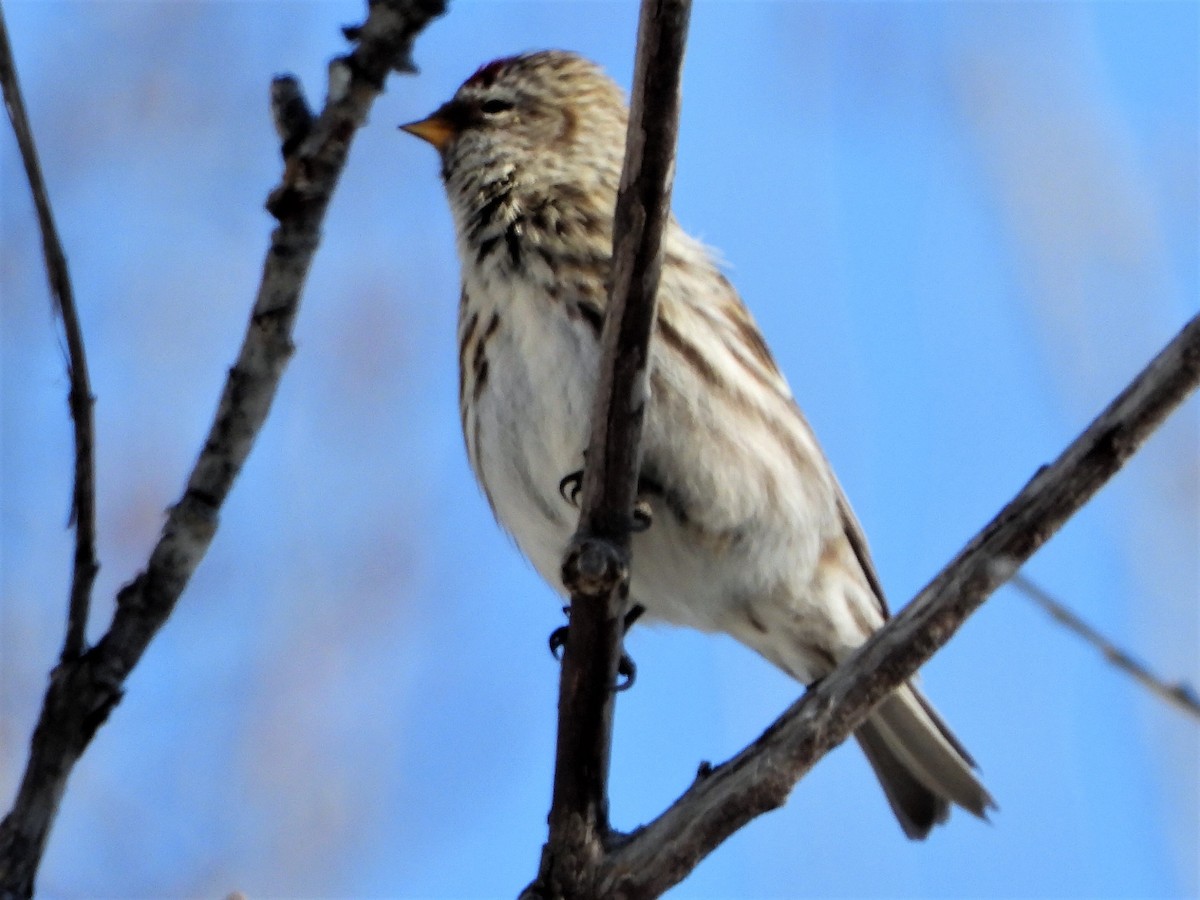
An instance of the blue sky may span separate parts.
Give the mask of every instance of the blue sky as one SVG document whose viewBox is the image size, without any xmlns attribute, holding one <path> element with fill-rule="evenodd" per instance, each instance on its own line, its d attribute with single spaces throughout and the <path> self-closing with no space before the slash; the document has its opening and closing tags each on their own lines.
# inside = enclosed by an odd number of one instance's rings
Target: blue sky
<svg viewBox="0 0 1200 900">
<path fill-rule="evenodd" d="M 265 430 L 225 509 L 214 548 L 71 781 L 39 882 L 45 897 L 337 896 L 512 897 L 535 873 L 550 789 L 557 671 L 544 639 L 562 621 L 556 600 L 495 526 L 470 477 L 457 431 L 454 342 L 457 265 L 434 153 L 394 128 L 435 108 L 483 61 L 547 45 L 579 49 L 629 85 L 636 3 L 459 2 L 417 42 L 418 78 L 393 78 L 352 152 L 306 292 L 293 359 Z M 1199 296 L 1200 8 L 1190 3 L 902 3 L 698 2 L 692 15 L 675 202 L 678 219 L 722 253 L 864 522 L 892 606 L 903 605 L 1194 314 Z M 9 2 L 6 17 L 76 286 L 97 398 L 100 559 L 92 635 L 105 627 L 116 590 L 141 567 L 197 453 L 246 322 L 271 224 L 261 205 L 280 168 L 265 101 L 271 74 L 294 71 L 317 102 L 340 26 L 361 19 L 359 3 Z M 926 690 L 977 758 L 1000 809 L 989 826 L 959 815 L 921 846 L 904 840 L 856 748 L 836 750 L 798 787 L 787 806 L 741 831 L 671 894 L 675 897 L 1179 897 L 1200 894 L 1200 730 L 1129 682 L 1006 588 L 923 671 Z M 0 139 L 0 795 L 8 805 L 62 629 L 69 568 L 70 439 L 65 382 L 28 200 L 11 139 Z M 1032 577 L 1168 676 L 1200 682 L 1200 423 L 1194 398 L 1096 500 L 1029 564 Z M 640 681 L 618 701 L 611 805 L 619 828 L 650 819 L 688 785 L 700 760 L 722 761 L 756 736 L 798 694 L 795 686 L 731 640 L 643 628 L 629 638 Z"/>
</svg>

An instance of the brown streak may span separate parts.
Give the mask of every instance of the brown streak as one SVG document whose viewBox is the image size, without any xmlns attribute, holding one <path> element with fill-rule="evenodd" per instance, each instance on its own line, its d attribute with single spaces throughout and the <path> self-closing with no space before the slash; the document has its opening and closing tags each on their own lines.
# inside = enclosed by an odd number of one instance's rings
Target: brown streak
<svg viewBox="0 0 1200 900">
<path fill-rule="evenodd" d="M 468 451 L 470 459 L 473 463 L 478 482 L 494 515 L 496 511 L 492 496 L 487 484 L 480 449 L 481 438 L 480 433 L 480 416 L 476 410 Z"/>
<path fill-rule="evenodd" d="M 459 378 L 459 400 L 463 421 L 464 433 L 466 426 L 465 418 L 466 414 L 465 401 L 467 391 L 467 373 L 466 364 L 469 354 L 469 346 L 479 319 L 476 311 L 468 320 L 459 344 L 458 366 Z M 464 306 L 467 301 L 465 287 L 460 302 Z"/>
<path fill-rule="evenodd" d="M 486 384 L 488 373 L 488 362 L 485 356 L 478 353 L 475 362 L 475 377 L 472 394 L 473 401 L 477 403 Z M 480 348 L 482 351 L 482 344 Z"/>
<path fill-rule="evenodd" d="M 483 340 L 485 341 L 491 337 L 496 331 L 499 325 L 499 317 L 498 312 L 493 312 L 493 314 L 483 336 Z"/>
<path fill-rule="evenodd" d="M 664 314 L 658 317 L 658 330 L 665 344 L 681 356 L 686 363 L 707 383 L 712 387 L 727 390 L 728 386 L 720 377 L 696 346 L 687 341 Z"/>
<path fill-rule="evenodd" d="M 494 312 L 485 330 L 476 345 L 472 363 L 474 375 L 474 381 L 472 395 L 474 401 L 478 402 L 486 383 L 488 375 L 488 362 L 486 354 L 487 343 L 497 330 L 499 326 L 499 314 Z"/>
<path fill-rule="evenodd" d="M 555 139 L 555 143 L 562 145 L 569 144 L 573 140 L 578 129 L 578 117 L 574 110 L 568 105 L 562 107 L 563 117 L 563 127 Z"/>
<path fill-rule="evenodd" d="M 603 320 L 603 312 L 593 304 L 586 300 L 580 300 L 573 307 L 579 315 L 590 327 L 595 337 L 599 338 L 602 330 Z"/>
<path fill-rule="evenodd" d="M 831 652 L 824 647 L 814 643 L 802 645 L 802 653 L 818 658 L 826 667 L 826 672 L 833 671 L 837 666 L 837 661 Z"/>
<path fill-rule="evenodd" d="M 864 533 L 853 513 L 846 498 L 839 488 L 838 507 L 845 535 L 872 592 L 878 608 L 884 620 L 888 619 L 890 615 L 885 595 L 878 575 L 871 558 Z"/>
<path fill-rule="evenodd" d="M 847 608 L 864 638 L 868 638 L 878 629 L 878 623 L 871 622 L 865 617 L 863 609 L 853 594 L 848 592 L 843 592 L 845 604 Z"/>
<path fill-rule="evenodd" d="M 741 339 L 741 345 L 749 349 L 757 362 L 768 372 L 778 376 L 778 369 L 771 353 L 760 332 L 749 317 L 748 313 L 740 304 L 729 307 L 728 317 Z M 717 276 L 725 288 L 735 296 L 734 289 L 726 277 L 718 272 Z"/>
<path fill-rule="evenodd" d="M 770 434 L 775 438 L 791 459 L 798 470 L 809 473 L 809 477 L 820 479 L 821 475 L 820 456 L 814 459 L 810 452 L 798 442 L 790 430 L 776 419 L 768 418 L 764 415 L 764 419 L 768 425 Z"/>
<path fill-rule="evenodd" d="M 770 370 L 764 371 L 763 367 L 749 360 L 740 352 L 735 351 L 731 355 L 747 374 L 752 378 L 763 388 L 772 393 L 779 394 L 779 382 L 768 374 Z"/>
</svg>

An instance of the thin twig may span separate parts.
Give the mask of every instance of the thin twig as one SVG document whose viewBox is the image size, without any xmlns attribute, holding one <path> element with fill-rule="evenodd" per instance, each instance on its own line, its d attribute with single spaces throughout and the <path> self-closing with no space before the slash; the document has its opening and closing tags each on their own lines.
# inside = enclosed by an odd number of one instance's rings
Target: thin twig
<svg viewBox="0 0 1200 900">
<path fill-rule="evenodd" d="M 1200 720 L 1200 700 L 1191 686 L 1184 682 L 1168 683 L 1155 675 L 1144 665 L 1098 632 L 1071 610 L 1023 574 L 1019 572 L 1012 577 L 1010 584 L 1059 623 L 1099 651 L 1108 662 L 1133 678 L 1156 695 Z"/>
<path fill-rule="evenodd" d="M 760 738 L 734 758 L 702 775 L 669 809 L 605 858 L 596 896 L 655 897 L 684 878 L 702 858 L 754 817 L 782 805 L 795 784 L 824 754 L 850 736 L 880 700 L 906 680 L 954 635 L 963 622 L 1108 480 L 1200 382 L 1200 319 L 1197 315 L 1054 463 L 1039 470 L 1025 487 L 916 598 L 838 668 L 784 713 Z"/>
<path fill-rule="evenodd" d="M 681 72 L 691 0 L 642 0 L 625 159 L 614 218 L 613 270 L 601 346 L 600 376 L 593 404 L 579 526 L 563 564 L 563 580 L 571 595 L 571 618 L 561 671 L 558 740 L 549 837 L 542 854 L 538 879 L 524 891 L 528 897 L 594 897 L 594 875 L 609 843 L 608 780 L 614 698 L 627 597 L 632 511 L 636 497 L 643 418 L 648 391 L 649 344 L 655 319 L 664 227 L 669 219 L 680 97 Z"/>
<path fill-rule="evenodd" d="M 34 201 L 41 236 L 46 270 L 55 309 L 63 323 L 67 353 L 66 365 L 70 384 L 68 399 L 74 434 L 75 465 L 71 521 L 74 525 L 76 538 L 66 634 L 60 657 L 62 662 L 77 659 L 85 649 L 91 591 L 99 567 L 96 556 L 96 530 L 93 398 L 89 378 L 83 336 L 77 313 L 66 259 L 57 230 L 20 87 L 3 13 L 0 8 L 0 85 Z"/>
<path fill-rule="evenodd" d="M 352 140 L 391 70 L 413 71 L 410 55 L 413 38 L 444 9 L 444 0 L 371 0 L 366 22 L 346 34 L 356 44 L 351 52 L 330 62 L 328 92 L 324 108 L 286 161 L 282 183 L 272 192 L 267 205 L 279 221 L 264 262 L 263 275 L 241 350 L 229 373 L 212 427 L 181 498 L 172 508 L 145 570 L 119 592 L 113 622 L 98 643 L 77 659 L 64 661 L 54 669 L 31 744 L 30 757 L 12 809 L 0 824 L 0 900 L 30 897 L 44 848 L 72 768 L 121 697 L 125 680 L 171 612 L 215 535 L 219 511 L 264 422 L 292 349 L 291 336 L 307 272 L 318 244 L 324 215 L 346 161 Z"/>
</svg>

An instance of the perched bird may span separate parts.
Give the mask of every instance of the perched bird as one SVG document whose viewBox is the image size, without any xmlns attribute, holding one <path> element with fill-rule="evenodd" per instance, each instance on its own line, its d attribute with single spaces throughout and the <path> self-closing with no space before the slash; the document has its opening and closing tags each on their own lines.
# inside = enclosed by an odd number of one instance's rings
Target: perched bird
<svg viewBox="0 0 1200 900">
<path fill-rule="evenodd" d="M 446 103 L 425 119 L 401 127 L 436 147 L 456 230 L 462 277 L 458 330 L 461 423 L 471 466 L 498 520 L 549 584 L 561 592 L 560 567 L 578 512 L 560 490 L 560 481 L 583 467 L 610 271 L 614 209 L 624 154 L 627 108 L 620 88 L 596 65 L 568 51 L 543 51 L 492 61 L 473 74 Z M 823 677 L 881 626 L 889 615 L 862 529 L 748 310 L 707 249 L 671 219 L 666 230 L 657 319 L 651 345 L 650 392 L 644 427 L 640 503 L 653 524 L 633 536 L 630 597 L 653 620 L 730 634 L 806 686 Z M 946 818 L 952 802 L 981 817 L 994 802 L 973 771 L 973 760 L 911 682 L 884 701 L 856 734 L 906 835 L 920 839 Z"/>
</svg>

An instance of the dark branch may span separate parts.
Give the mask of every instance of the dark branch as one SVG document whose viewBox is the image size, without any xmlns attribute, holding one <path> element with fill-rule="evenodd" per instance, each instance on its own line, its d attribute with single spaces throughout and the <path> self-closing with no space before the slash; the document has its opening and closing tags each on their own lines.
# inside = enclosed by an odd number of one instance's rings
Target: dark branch
<svg viewBox="0 0 1200 900">
<path fill-rule="evenodd" d="M 670 198 L 679 110 L 681 71 L 691 0 L 642 0 L 624 168 L 614 218 L 613 277 L 601 341 L 602 363 L 592 413 L 579 527 L 563 565 L 564 584 L 571 593 L 571 619 L 561 672 L 557 753 L 549 839 L 544 849 L 537 881 L 527 889 L 528 896 L 594 896 L 594 875 L 609 843 L 607 784 L 611 746 L 614 687 L 617 681 L 626 602 L 632 517 L 636 494 L 642 427 L 648 388 L 649 349 L 662 259 L 662 235 L 670 215 Z"/>
<path fill-rule="evenodd" d="M 1098 632 L 1071 610 L 1027 577 L 1018 572 L 1011 580 L 1011 585 L 1063 626 L 1100 652 L 1109 663 L 1133 678 L 1157 696 L 1196 718 L 1200 719 L 1200 698 L 1186 682 L 1168 683 L 1153 674 L 1146 666 Z"/>
<path fill-rule="evenodd" d="M 851 735 L 877 702 L 905 681 L 954 635 L 963 622 L 1126 462 L 1158 425 L 1200 383 L 1200 319 L 1198 315 L 1053 463 L 1040 469 L 1025 487 L 912 602 L 836 670 L 791 707 L 751 746 L 699 779 L 677 802 L 604 860 L 597 896 L 654 897 L 683 879 L 700 860 L 751 819 L 783 804 L 794 785 L 823 755 Z"/>
<path fill-rule="evenodd" d="M 82 332 L 77 313 L 65 255 L 54 221 L 48 194 L 21 92 L 4 17 L 0 10 L 0 84 L 33 197 L 41 235 L 46 269 L 55 309 L 63 323 L 67 354 L 66 362 L 70 386 L 68 401 L 73 426 L 75 459 L 72 513 L 76 539 L 66 635 L 60 657 L 63 662 L 77 659 L 85 649 L 91 591 L 99 567 L 96 556 L 94 433 L 93 403 Z"/>
<path fill-rule="evenodd" d="M 411 45 L 416 35 L 445 8 L 442 0 L 371 0 L 366 22 L 355 33 L 357 43 L 352 52 L 330 63 L 327 104 L 287 160 L 282 183 L 270 194 L 269 207 L 279 221 L 265 259 L 262 279 L 238 359 L 230 371 L 211 430 L 180 500 L 173 506 L 146 569 L 120 591 L 112 624 L 98 643 L 78 658 L 65 660 L 54 670 L 32 741 L 30 757 L 12 809 L 0 825 L 0 898 L 28 898 L 71 769 L 122 695 L 123 683 L 171 612 L 215 534 L 220 509 L 266 417 L 292 348 L 291 336 L 307 271 L 319 242 L 321 222 L 348 156 L 350 144 L 391 70 L 411 71 Z"/>
</svg>

